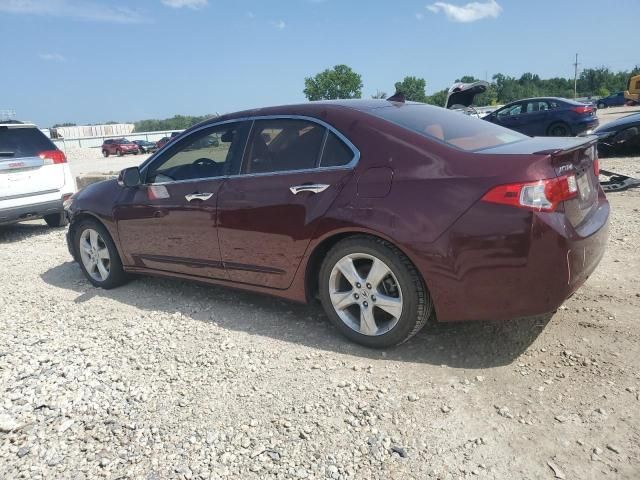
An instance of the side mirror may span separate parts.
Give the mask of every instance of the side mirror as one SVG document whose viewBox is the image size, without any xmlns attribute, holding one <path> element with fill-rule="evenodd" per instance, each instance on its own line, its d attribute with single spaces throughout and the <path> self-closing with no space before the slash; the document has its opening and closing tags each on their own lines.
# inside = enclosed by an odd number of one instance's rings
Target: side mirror
<svg viewBox="0 0 640 480">
<path fill-rule="evenodd" d="M 141 185 L 141 179 L 140 172 L 138 167 L 130 167 L 122 170 L 119 175 L 117 181 L 120 186 L 131 187 L 135 187 Z"/>
</svg>

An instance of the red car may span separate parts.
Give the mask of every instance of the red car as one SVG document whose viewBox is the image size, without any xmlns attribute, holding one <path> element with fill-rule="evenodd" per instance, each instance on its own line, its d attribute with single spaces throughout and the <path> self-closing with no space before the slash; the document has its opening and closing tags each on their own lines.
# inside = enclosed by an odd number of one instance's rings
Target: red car
<svg viewBox="0 0 640 480">
<path fill-rule="evenodd" d="M 102 149 L 102 153 L 105 158 L 112 155 L 122 156 L 126 154 L 132 154 L 137 155 L 140 151 L 139 147 L 134 142 L 130 141 L 125 138 L 120 138 L 118 139 L 109 139 L 105 140 L 101 148 Z"/>
<path fill-rule="evenodd" d="M 130 273 L 183 278 L 266 293 L 305 303 L 319 297 L 330 319 L 348 338 L 370 347 L 386 347 L 406 341 L 431 318 L 444 322 L 463 320 L 502 320 L 553 312 L 589 277 L 601 259 L 607 241 L 609 205 L 599 185 L 595 138 L 532 138 L 490 123 L 433 106 L 384 100 L 352 100 L 267 108 L 226 115 L 197 125 L 139 166 L 122 170 L 119 179 L 93 184 L 74 196 L 67 210 L 71 223 L 67 236 L 70 250 L 91 283 L 108 289 L 122 284 Z"/>
</svg>

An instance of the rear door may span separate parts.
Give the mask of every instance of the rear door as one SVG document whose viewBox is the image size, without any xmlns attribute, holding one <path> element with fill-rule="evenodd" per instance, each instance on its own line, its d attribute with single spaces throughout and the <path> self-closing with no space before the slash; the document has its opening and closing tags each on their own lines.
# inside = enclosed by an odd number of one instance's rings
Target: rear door
<svg viewBox="0 0 640 480">
<path fill-rule="evenodd" d="M 520 132 L 532 136 L 542 136 L 546 134 L 546 128 L 548 123 L 550 106 L 546 100 L 529 100 L 523 104 L 523 107 L 521 116 L 521 127 Z"/>
<path fill-rule="evenodd" d="M 52 193 L 60 190 L 64 185 L 64 170 L 59 165 L 46 162 L 39 156 L 42 152 L 56 150 L 56 146 L 37 128 L 33 125 L 9 124 L 0 126 L 0 200 L 12 199 L 40 194 Z"/>
<path fill-rule="evenodd" d="M 219 235 L 222 258 L 230 279 L 239 282 L 283 289 L 289 286 L 320 220 L 331 205 L 352 173 L 359 153 L 342 135 L 316 120 L 301 118 L 271 118 L 255 120 L 246 150 L 240 175 L 229 178 L 220 191 L 218 204 L 219 214 Z"/>
<path fill-rule="evenodd" d="M 230 172 L 237 171 L 241 157 L 250 123 L 227 123 L 201 129 L 176 142 L 141 171 L 147 183 L 139 187 L 125 189 L 114 211 L 114 216 L 117 222 L 120 241 L 127 258 L 134 266 L 207 278 L 227 278 L 221 260 L 217 230 L 218 217 L 216 206 L 220 190 Z"/>
</svg>

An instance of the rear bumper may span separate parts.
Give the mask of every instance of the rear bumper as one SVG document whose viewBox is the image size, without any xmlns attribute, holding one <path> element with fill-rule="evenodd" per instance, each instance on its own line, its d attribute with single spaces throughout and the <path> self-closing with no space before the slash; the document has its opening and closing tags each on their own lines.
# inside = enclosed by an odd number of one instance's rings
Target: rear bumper
<svg viewBox="0 0 640 480">
<path fill-rule="evenodd" d="M 0 209 L 0 225 L 41 218 L 46 215 L 64 212 L 62 199 L 57 200 L 18 206 L 2 209 Z"/>
<path fill-rule="evenodd" d="M 596 118 L 586 120 L 577 122 L 572 125 L 572 132 L 574 135 L 578 135 L 584 132 L 597 128 L 599 124 L 599 120 Z"/>
<path fill-rule="evenodd" d="M 438 321 L 505 320 L 533 316 L 553 312 L 585 282 L 598 265 L 604 253 L 608 237 L 609 205 L 603 194 L 598 207 L 586 225 L 574 230 L 562 213 L 528 212 L 506 206 L 478 204 L 469 210 L 438 243 L 436 252 L 417 260 L 418 268 L 422 271 L 434 301 Z"/>
</svg>

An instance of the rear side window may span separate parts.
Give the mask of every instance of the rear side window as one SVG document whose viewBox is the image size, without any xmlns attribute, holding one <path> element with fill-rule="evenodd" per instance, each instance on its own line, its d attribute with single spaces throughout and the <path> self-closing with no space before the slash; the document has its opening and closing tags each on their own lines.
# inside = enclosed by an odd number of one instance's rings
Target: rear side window
<svg viewBox="0 0 640 480">
<path fill-rule="evenodd" d="M 329 131 L 322 156 L 321 165 L 323 167 L 330 167 L 343 166 L 349 164 L 354 157 L 354 152 L 333 132 Z"/>
<path fill-rule="evenodd" d="M 403 104 L 399 106 L 392 105 L 367 111 L 371 114 L 456 148 L 467 151 L 476 151 L 516 142 L 528 138 L 527 136 L 483 120 L 439 107 L 419 104 Z"/>
<path fill-rule="evenodd" d="M 242 172 L 246 174 L 292 171 L 314 168 L 318 166 L 326 128 L 315 123 L 303 120 L 283 119 L 275 119 L 273 120 L 259 120 L 255 122 L 247 149 L 247 152 Z"/>
<path fill-rule="evenodd" d="M 38 156 L 39 153 L 48 150 L 57 150 L 55 146 L 41 131 L 36 128 L 30 127 L 14 127 L 0 126 L 0 159 L 5 158 L 12 158 Z"/>
</svg>

